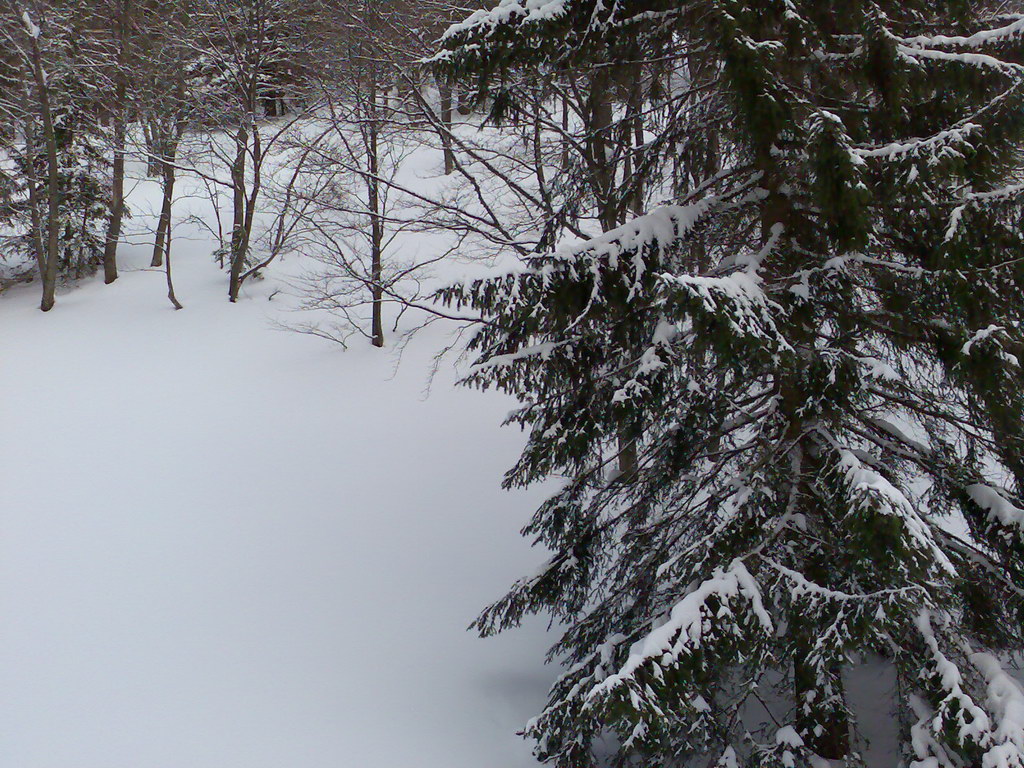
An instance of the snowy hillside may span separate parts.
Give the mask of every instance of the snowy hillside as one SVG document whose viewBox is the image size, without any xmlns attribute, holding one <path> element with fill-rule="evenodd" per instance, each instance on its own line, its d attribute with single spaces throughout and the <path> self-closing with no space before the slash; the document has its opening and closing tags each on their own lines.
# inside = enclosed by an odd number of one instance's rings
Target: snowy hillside
<svg viewBox="0 0 1024 768">
<path fill-rule="evenodd" d="M 516 535 L 541 495 L 500 491 L 501 474 L 517 456 L 521 436 L 497 425 L 511 404 L 501 396 L 453 388 L 454 370 L 443 366 L 427 394 L 431 357 L 447 339 L 437 326 L 414 338 L 396 369 L 395 352 L 357 344 L 350 351 L 274 326 L 292 320 L 277 274 L 247 285 L 243 302 L 228 304 L 225 283 L 197 229 L 176 233 L 175 266 L 180 313 L 167 304 L 163 272 L 149 269 L 145 237 L 131 237 L 119 254 L 125 268 L 117 283 L 105 287 L 96 278 L 59 296 L 57 310 L 41 315 L 35 284 L 10 290 L 0 300 L 0 397 L 4 438 L 0 443 L 4 503 L 0 517 L 0 762 L 4 768 L 373 768 L 514 768 L 533 764 L 528 745 L 514 734 L 542 704 L 551 673 L 537 664 L 548 643 L 542 625 L 485 642 L 464 630 L 480 609 L 541 558 Z M 145 181 L 133 191 L 134 231 L 144 231 L 156 186 Z"/>
</svg>

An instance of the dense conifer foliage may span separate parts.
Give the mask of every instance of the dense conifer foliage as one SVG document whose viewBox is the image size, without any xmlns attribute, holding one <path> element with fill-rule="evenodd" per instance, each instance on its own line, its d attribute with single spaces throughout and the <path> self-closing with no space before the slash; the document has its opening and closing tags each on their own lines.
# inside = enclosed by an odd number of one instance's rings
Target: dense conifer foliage
<svg viewBox="0 0 1024 768">
<path fill-rule="evenodd" d="M 551 653 L 566 669 L 527 732 L 537 741 L 538 756 L 564 768 L 598 765 L 860 766 L 865 745 L 846 687 L 858 663 L 873 660 L 892 666 L 897 683 L 889 703 L 900 723 L 903 766 L 1024 766 L 1024 697 L 1004 670 L 1009 655 L 1021 648 L 1024 623 L 1024 444 L 1021 435 L 1021 250 L 1022 16 L 969 0 L 824 3 L 817 0 L 506 0 L 450 29 L 438 65 L 507 105 L 517 78 L 571 74 L 574 83 L 598 84 L 612 120 L 587 122 L 603 105 L 581 114 L 589 147 L 619 135 L 636 105 L 623 104 L 609 83 L 645 82 L 643 139 L 630 150 L 655 203 L 634 215 L 621 205 L 600 232 L 536 254 L 521 268 L 447 290 L 451 304 L 479 310 L 487 321 L 471 343 L 479 358 L 468 381 L 516 394 L 522 404 L 508 419 L 530 431 L 520 462 L 506 476 L 510 486 L 558 475 L 566 479 L 524 531 L 554 552 L 540 572 L 516 583 L 475 625 L 486 635 L 543 611 L 565 626 Z M 567 189 L 579 169 L 562 169 Z"/>
<path fill-rule="evenodd" d="M 102 261 L 104 225 L 110 213 L 110 184 L 105 132 L 95 118 L 105 81 L 101 71 L 102 56 L 82 39 L 81 30 L 89 24 L 88 14 L 70 5 L 55 10 L 45 27 L 38 26 L 27 10 L 18 17 L 7 7 L 0 8 L 0 35 L 7 45 L 0 61 L 0 115 L 4 124 L 0 134 L 0 216 L 0 262 L 25 258 L 36 261 L 44 286 L 44 306 L 52 306 L 52 289 L 58 277 L 76 278 L 93 273 Z"/>
</svg>

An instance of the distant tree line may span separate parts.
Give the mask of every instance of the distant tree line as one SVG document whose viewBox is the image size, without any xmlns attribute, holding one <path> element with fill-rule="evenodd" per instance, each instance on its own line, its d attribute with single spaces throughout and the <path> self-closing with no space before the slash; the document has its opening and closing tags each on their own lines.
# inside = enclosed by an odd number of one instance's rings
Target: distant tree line
<svg viewBox="0 0 1024 768">
<path fill-rule="evenodd" d="M 0 259 L 25 267 L 3 272 L 5 282 L 38 279 L 42 290 L 41 309 L 52 309 L 59 281 L 80 279 L 101 269 L 106 284 L 118 279 L 117 252 L 125 216 L 125 157 L 145 158 L 150 174 L 161 182 L 165 194 L 154 236 L 152 265 L 163 268 L 170 253 L 171 207 L 177 174 L 184 166 L 178 150 L 186 133 L 215 132 L 231 135 L 230 149 L 210 144 L 211 156 L 222 162 L 226 174 L 210 174 L 210 182 L 231 197 L 222 261 L 228 274 L 228 294 L 232 302 L 257 263 L 251 254 L 254 220 L 262 202 L 267 154 L 282 137 L 282 116 L 296 117 L 353 94 L 354 83 L 372 104 L 383 103 L 392 89 L 430 77 L 417 63 L 455 12 L 444 2 L 341 3 L 288 0 L 3 0 L 0 4 L 0 222 L 7 233 L 0 242 Z"/>
</svg>

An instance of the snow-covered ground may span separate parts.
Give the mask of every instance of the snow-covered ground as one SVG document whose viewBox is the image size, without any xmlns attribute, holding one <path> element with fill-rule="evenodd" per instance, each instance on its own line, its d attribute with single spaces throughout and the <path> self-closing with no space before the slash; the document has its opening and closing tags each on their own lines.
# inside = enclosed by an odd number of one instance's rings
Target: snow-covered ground
<svg viewBox="0 0 1024 768">
<path fill-rule="evenodd" d="M 274 326 L 289 315 L 275 275 L 246 287 L 242 303 L 226 302 L 226 277 L 212 262 L 209 241 L 182 239 L 175 242 L 176 286 L 184 311 L 169 307 L 162 272 L 148 270 L 145 237 L 121 247 L 122 277 L 110 287 L 96 278 L 60 295 L 54 312 L 38 312 L 36 284 L 11 289 L 0 303 L 0 768 L 516 768 L 535 764 L 516 731 L 539 709 L 554 671 L 539 664 L 549 642 L 541 623 L 487 642 L 464 630 L 480 608 L 543 558 L 516 535 L 544 491 L 504 493 L 498 483 L 521 447 L 521 435 L 498 426 L 511 401 L 451 386 L 456 374 L 446 364 L 426 392 L 432 355 L 447 339 L 437 325 L 414 338 L 396 370 L 394 352 L 357 344 L 348 350 Z M 145 182 L 134 193 L 144 215 L 155 191 Z"/>
<path fill-rule="evenodd" d="M 517 535 L 546 491 L 503 492 L 499 481 L 522 447 L 522 435 L 499 426 L 512 401 L 454 386 L 459 364 L 449 355 L 434 373 L 436 353 L 450 343 L 452 327 L 434 324 L 416 334 L 399 358 L 395 333 L 382 351 L 354 336 L 348 349 L 280 327 L 304 323 L 296 277 L 323 266 L 294 255 L 272 266 L 266 279 L 247 283 L 239 304 L 227 303 L 227 276 L 213 263 L 215 216 L 196 178 L 181 180 L 173 261 L 179 313 L 167 302 L 164 272 L 147 268 L 158 189 L 135 164 L 127 237 L 119 252 L 123 275 L 110 287 L 97 276 L 59 294 L 55 311 L 38 312 L 38 285 L 20 285 L 0 295 L 0 768 L 527 768 L 536 764 L 517 732 L 541 708 L 555 671 L 540 664 L 552 640 L 541 621 L 486 642 L 464 630 L 477 612 L 545 558 Z M 869 659 L 847 677 L 850 701 L 868 744 L 864 753 L 869 768 L 897 765 L 892 669 Z M 438 151 L 419 146 L 404 164 L 400 184 L 429 193 L 456 194 L 454 180 L 437 178 Z M 422 232 L 409 231 L 396 240 L 395 258 L 422 261 L 444 248 Z M 451 262 L 432 277 L 445 280 L 486 266 Z M 748 713 L 753 729 L 769 718 L 755 705 Z"/>
</svg>

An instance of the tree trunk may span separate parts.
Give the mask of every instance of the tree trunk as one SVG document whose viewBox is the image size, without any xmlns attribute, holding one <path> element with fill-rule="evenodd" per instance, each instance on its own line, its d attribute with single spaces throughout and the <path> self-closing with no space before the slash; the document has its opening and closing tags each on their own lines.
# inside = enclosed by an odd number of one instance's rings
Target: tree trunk
<svg viewBox="0 0 1024 768">
<path fill-rule="evenodd" d="M 153 127 L 147 121 L 143 126 L 143 130 L 147 153 L 147 177 L 156 177 L 160 175 L 160 170 L 161 166 L 159 158 L 160 151 L 157 138 L 155 137 Z"/>
<path fill-rule="evenodd" d="M 561 148 L 561 169 L 565 171 L 569 170 L 570 164 L 570 151 L 571 147 L 569 139 L 569 123 L 570 125 L 569 113 L 570 109 L 568 96 L 567 95 L 561 99 L 561 124 L 563 134 Z"/>
<path fill-rule="evenodd" d="M 618 440 L 619 453 L 618 456 L 618 474 L 616 478 L 617 482 L 631 483 L 638 471 L 638 455 L 636 441 L 628 437 L 624 432 L 620 432 Z"/>
<path fill-rule="evenodd" d="M 51 110 L 48 86 L 42 62 L 42 56 L 37 38 L 32 35 L 30 44 L 32 72 L 36 88 L 39 110 L 41 114 L 48 169 L 47 178 L 47 236 L 44 269 L 42 273 L 42 296 L 40 309 L 45 312 L 50 310 L 54 306 L 59 258 L 59 225 L 61 201 L 57 138 Z"/>
<path fill-rule="evenodd" d="M 150 267 L 158 268 L 163 266 L 163 259 L 165 240 L 169 231 L 171 205 L 170 200 L 171 191 L 165 186 L 163 192 L 163 198 L 161 211 L 155 236 L 154 244 Z"/>
<path fill-rule="evenodd" d="M 173 284 L 171 266 L 171 249 L 172 233 L 170 225 L 172 196 L 175 179 L 175 170 L 173 164 L 165 161 L 163 165 L 165 194 L 164 203 L 167 224 L 165 229 L 166 237 L 164 255 L 164 266 L 168 291 L 167 296 L 176 311 L 184 308 L 176 298 Z M 163 210 L 160 219 L 164 218 L 165 214 Z"/>
<path fill-rule="evenodd" d="M 631 154 L 635 155 L 633 162 L 633 170 L 635 174 L 631 196 L 631 207 L 634 216 L 638 217 L 644 214 L 645 207 L 644 203 L 645 197 L 640 154 L 644 141 L 642 95 L 639 87 L 634 87 L 630 95 L 630 110 L 632 115 L 627 124 L 627 131 L 631 128 L 633 133 Z"/>
<path fill-rule="evenodd" d="M 246 274 L 245 270 L 256 207 L 261 189 L 262 148 L 260 131 L 254 117 L 254 112 L 250 112 L 249 118 L 252 129 L 250 133 L 244 127 L 239 130 L 236 159 L 232 171 L 234 198 L 234 228 L 232 234 L 232 258 L 230 275 L 229 298 L 232 303 L 236 301 Z M 246 155 L 250 146 L 250 138 L 252 161 L 252 186 L 246 195 L 245 178 Z"/>
<path fill-rule="evenodd" d="M 586 113 L 589 121 L 587 127 L 587 159 L 597 206 L 597 216 L 603 232 L 608 232 L 619 225 L 621 208 L 616 197 L 615 181 L 617 169 L 609 150 L 613 124 L 612 79 L 605 70 L 592 75 Z M 629 436 L 625 427 L 621 427 L 618 436 L 618 482 L 629 482 L 635 477 L 638 467 L 636 440 Z"/>
<path fill-rule="evenodd" d="M 123 108 L 119 108 L 113 119 L 114 147 L 114 155 L 112 171 L 111 207 L 104 246 L 103 259 L 104 283 L 109 284 L 115 281 L 118 277 L 116 257 L 124 209 L 125 136 L 126 132 Z M 123 84 L 119 84 L 119 99 L 123 99 L 125 93 Z"/>
<path fill-rule="evenodd" d="M 124 183 L 126 128 L 127 66 L 126 28 L 128 23 L 127 15 L 130 9 L 130 0 L 120 0 L 117 5 L 115 22 L 118 48 L 117 53 L 117 66 L 114 105 L 112 118 L 113 128 L 114 152 L 112 170 L 111 206 L 104 246 L 103 259 L 104 283 L 109 285 L 118 278 L 116 256 L 124 209 Z"/>
<path fill-rule="evenodd" d="M 458 104 L 457 111 L 462 116 L 468 116 L 472 113 L 471 100 L 468 96 L 468 91 L 464 88 L 460 90 L 458 97 Z"/>
<path fill-rule="evenodd" d="M 173 162 L 172 150 L 168 149 L 167 159 L 162 162 L 162 204 L 150 267 L 163 267 L 165 254 L 168 250 L 171 237 L 171 228 L 173 195 L 176 177 Z"/>
<path fill-rule="evenodd" d="M 534 82 L 531 89 L 531 95 L 533 115 L 532 128 L 532 138 L 533 161 L 535 174 L 538 184 L 538 189 L 544 208 L 545 215 L 550 218 L 553 213 L 553 206 L 546 178 L 543 153 L 543 142 L 541 113 L 543 105 L 543 94 L 540 86 Z"/>
<path fill-rule="evenodd" d="M 29 207 L 31 226 L 32 245 L 39 275 L 41 280 L 46 270 L 46 247 L 44 241 L 44 224 L 41 210 L 42 206 L 39 183 L 36 174 L 37 152 L 35 142 L 36 137 L 34 128 L 30 125 L 26 125 L 25 131 L 26 163 L 28 170 L 28 183 Z"/>
<path fill-rule="evenodd" d="M 588 159 L 598 208 L 597 215 L 603 232 L 608 232 L 619 225 L 619 206 L 615 198 L 615 185 L 616 171 L 615 164 L 609 156 L 608 147 L 613 117 L 610 77 L 607 72 L 601 71 L 591 76 L 588 110 L 589 124 L 587 130 Z"/>
<path fill-rule="evenodd" d="M 812 661 L 822 655 L 816 652 L 821 628 L 797 615 L 792 617 L 789 631 L 793 645 L 793 676 L 797 730 L 809 750 L 828 760 L 842 760 L 850 755 L 850 725 L 847 715 L 840 662 L 822 661 L 817 668 Z M 803 372 L 797 367 L 781 376 L 778 384 L 780 416 L 788 420 L 786 442 L 790 447 L 794 497 L 798 499 L 797 509 L 808 521 L 821 520 L 825 514 L 811 484 L 811 478 L 821 477 L 825 472 L 818 447 L 807 437 L 810 427 L 802 413 L 807 401 Z M 761 209 L 760 234 L 762 243 L 767 244 L 780 226 L 784 231 L 792 215 L 792 203 L 784 191 L 779 170 L 770 152 L 764 150 L 756 160 L 763 174 L 761 183 L 768 192 Z M 799 308 L 785 314 L 789 318 L 785 334 L 795 350 L 797 360 L 802 360 L 801 349 L 814 345 L 815 335 L 806 313 Z M 812 550 L 803 554 L 804 575 L 812 581 L 826 587 L 831 566 Z M 787 273 L 795 268 L 795 264 L 780 267 Z"/>
<path fill-rule="evenodd" d="M 237 301 L 240 288 L 240 280 L 245 258 L 246 240 L 244 236 L 246 207 L 245 182 L 246 154 L 248 143 L 248 132 L 244 124 L 239 126 L 235 137 L 236 153 L 231 169 L 233 196 L 233 226 L 231 236 L 230 257 L 229 300 L 233 303 Z"/>
<path fill-rule="evenodd" d="M 452 128 L 452 90 L 450 84 L 438 79 L 438 86 L 440 94 L 440 121 L 442 126 L 441 139 L 444 157 L 444 172 L 447 176 L 454 171 L 455 161 L 450 132 Z"/>
<path fill-rule="evenodd" d="M 383 228 L 381 219 L 379 185 L 378 128 L 376 110 L 376 104 L 371 102 L 372 116 L 368 126 L 368 161 L 369 167 L 368 188 L 368 200 L 371 219 L 371 282 L 372 304 L 371 342 L 376 347 L 383 347 L 384 343 L 382 320 L 383 288 L 382 283 L 382 262 Z M 375 102 L 376 92 L 371 97 Z"/>
</svg>

